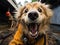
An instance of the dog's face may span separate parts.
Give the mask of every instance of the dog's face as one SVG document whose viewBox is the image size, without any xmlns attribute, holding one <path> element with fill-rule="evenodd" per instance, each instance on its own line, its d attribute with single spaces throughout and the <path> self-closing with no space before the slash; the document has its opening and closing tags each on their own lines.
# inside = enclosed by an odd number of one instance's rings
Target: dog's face
<svg viewBox="0 0 60 45">
<path fill-rule="evenodd" d="M 20 10 L 18 12 L 16 17 L 18 17 L 18 18 L 21 22 L 21 23 L 23 26 L 24 27 L 23 32 L 27 35 L 32 38 L 36 38 L 40 33 L 44 33 L 44 30 L 47 30 L 47 26 L 49 22 L 51 15 L 52 17 L 52 12 L 47 6 L 47 5 L 37 2 L 32 2 L 34 3 L 29 3 L 24 6 L 25 7 L 20 8 Z"/>
</svg>

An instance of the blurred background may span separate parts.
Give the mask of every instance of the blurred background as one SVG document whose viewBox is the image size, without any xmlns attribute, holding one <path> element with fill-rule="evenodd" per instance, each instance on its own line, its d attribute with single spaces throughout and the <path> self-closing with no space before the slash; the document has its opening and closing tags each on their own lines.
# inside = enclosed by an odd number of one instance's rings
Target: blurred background
<svg viewBox="0 0 60 45">
<path fill-rule="evenodd" d="M 52 19 L 51 19 L 51 24 L 50 27 L 52 32 L 56 33 L 58 36 L 56 36 L 57 39 L 60 40 L 60 0 L 0 0 L 0 45 L 4 45 L 3 41 L 6 41 L 6 40 L 3 40 L 9 37 L 12 34 L 12 31 L 11 30 L 7 30 L 11 28 L 11 26 L 14 21 L 17 22 L 15 21 L 14 15 L 15 14 L 14 11 L 16 11 L 18 9 L 18 7 L 23 6 L 27 3 L 29 2 L 34 2 L 34 1 L 42 2 L 42 3 L 45 3 L 51 5 L 50 8 L 53 10 L 54 13 Z M 6 45 L 8 44 L 6 43 Z M 10 38 L 9 38 L 10 39 Z M 8 42 L 8 41 L 7 41 Z M 3 44 L 2 44 L 3 43 Z"/>
</svg>

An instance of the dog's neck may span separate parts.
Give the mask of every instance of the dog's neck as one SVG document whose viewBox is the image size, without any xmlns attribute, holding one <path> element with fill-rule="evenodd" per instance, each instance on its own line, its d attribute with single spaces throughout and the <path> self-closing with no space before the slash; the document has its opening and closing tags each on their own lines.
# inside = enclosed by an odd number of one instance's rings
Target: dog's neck
<svg viewBox="0 0 60 45">
<path fill-rule="evenodd" d="M 39 42 L 39 45 L 40 45 L 41 43 L 44 43 L 43 45 L 46 45 L 46 35 L 43 34 L 38 36 L 38 37 L 33 39 L 28 37 L 27 36 L 23 35 L 23 41 L 25 45 L 34 45 Z M 40 41 L 40 42 L 39 41 Z"/>
</svg>

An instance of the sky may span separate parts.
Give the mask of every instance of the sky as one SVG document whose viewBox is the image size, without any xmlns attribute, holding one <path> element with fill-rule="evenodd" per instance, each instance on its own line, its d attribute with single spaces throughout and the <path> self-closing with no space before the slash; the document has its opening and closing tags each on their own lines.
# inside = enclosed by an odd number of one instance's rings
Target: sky
<svg viewBox="0 0 60 45">
<path fill-rule="evenodd" d="M 20 1 L 22 5 L 24 5 L 24 1 L 32 2 L 32 0 L 16 0 L 17 4 L 18 4 Z"/>
</svg>

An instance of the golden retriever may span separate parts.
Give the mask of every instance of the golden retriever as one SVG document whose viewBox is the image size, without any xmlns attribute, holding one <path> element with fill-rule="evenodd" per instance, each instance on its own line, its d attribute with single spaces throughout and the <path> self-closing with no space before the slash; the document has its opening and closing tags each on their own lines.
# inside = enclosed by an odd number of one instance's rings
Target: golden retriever
<svg viewBox="0 0 60 45">
<path fill-rule="evenodd" d="M 17 17 L 15 18 L 19 20 L 19 23 L 18 28 L 15 34 L 13 39 L 12 40 L 9 44 L 10 45 L 48 45 L 47 40 L 47 36 L 46 32 L 49 28 L 50 19 L 52 15 L 53 14 L 51 8 L 50 10 L 49 6 L 40 2 L 31 2 L 33 3 L 28 3 L 24 6 L 21 7 L 17 12 L 15 17 Z"/>
</svg>

